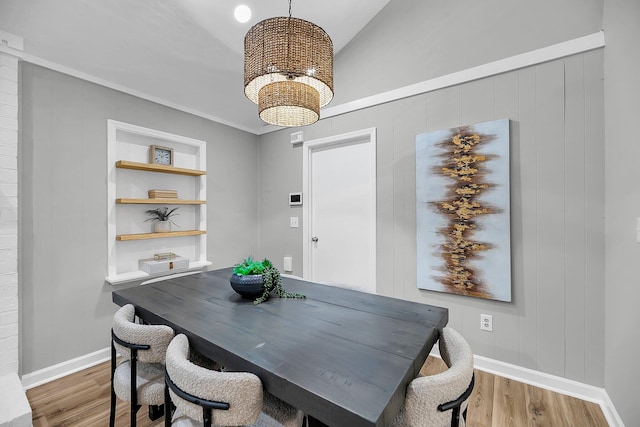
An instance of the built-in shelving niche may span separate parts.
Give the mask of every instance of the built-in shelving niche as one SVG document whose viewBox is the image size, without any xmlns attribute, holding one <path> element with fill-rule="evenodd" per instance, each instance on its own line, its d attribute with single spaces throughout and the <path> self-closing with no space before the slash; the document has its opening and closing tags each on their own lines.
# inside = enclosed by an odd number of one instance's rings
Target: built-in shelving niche
<svg viewBox="0 0 640 427">
<path fill-rule="evenodd" d="M 152 258 L 154 253 L 173 252 L 190 260 L 189 268 L 180 272 L 200 270 L 211 264 L 207 259 L 206 248 L 206 142 L 113 120 L 108 120 L 108 153 L 107 157 L 108 187 L 108 267 L 106 281 L 111 284 L 146 280 L 154 277 L 176 273 L 174 272 L 151 275 L 139 270 L 138 259 Z M 171 233 L 155 233 L 146 210 L 166 206 L 179 208 L 173 220 L 178 226 L 173 228 Z M 174 152 L 174 166 L 149 164 L 149 148 L 152 144 L 172 148 Z M 178 191 L 178 199 L 148 199 L 149 189 L 169 189 Z"/>
</svg>

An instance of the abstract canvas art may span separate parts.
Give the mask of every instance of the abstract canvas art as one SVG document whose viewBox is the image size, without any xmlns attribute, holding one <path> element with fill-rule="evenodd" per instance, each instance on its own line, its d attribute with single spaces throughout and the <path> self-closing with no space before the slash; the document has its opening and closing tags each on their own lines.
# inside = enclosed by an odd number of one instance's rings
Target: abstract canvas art
<svg viewBox="0 0 640 427">
<path fill-rule="evenodd" d="M 421 134 L 416 136 L 416 219 L 417 241 L 417 288 L 502 301 L 511 301 L 510 231 L 509 138 L 509 119 L 498 120 Z"/>
</svg>

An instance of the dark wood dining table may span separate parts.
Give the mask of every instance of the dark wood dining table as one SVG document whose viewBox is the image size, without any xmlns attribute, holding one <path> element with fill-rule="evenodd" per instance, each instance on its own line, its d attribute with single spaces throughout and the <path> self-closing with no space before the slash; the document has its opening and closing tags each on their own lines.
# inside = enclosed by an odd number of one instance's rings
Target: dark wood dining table
<svg viewBox="0 0 640 427">
<path fill-rule="evenodd" d="M 448 309 L 284 277 L 281 282 L 287 291 L 304 294 L 306 299 L 284 299 L 273 297 L 259 305 L 242 298 L 230 288 L 231 269 L 222 269 L 169 279 L 113 292 L 112 299 L 117 305 L 134 304 L 138 317 L 151 324 L 165 324 L 188 336 L 191 346 L 203 355 L 222 364 L 230 370 L 251 372 L 260 377 L 267 391 L 296 407 L 320 422 L 332 427 L 352 427 L 389 426 L 402 405 L 407 385 L 415 378 L 448 319 Z"/>
</svg>

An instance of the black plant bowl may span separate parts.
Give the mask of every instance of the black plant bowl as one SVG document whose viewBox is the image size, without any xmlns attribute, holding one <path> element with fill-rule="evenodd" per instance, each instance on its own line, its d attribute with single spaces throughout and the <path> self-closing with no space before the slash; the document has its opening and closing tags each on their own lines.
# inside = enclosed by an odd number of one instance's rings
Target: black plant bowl
<svg viewBox="0 0 640 427">
<path fill-rule="evenodd" d="M 234 274 L 230 278 L 230 282 L 232 289 L 246 299 L 254 299 L 260 297 L 264 291 L 264 281 L 262 275 L 245 275 L 241 276 Z"/>
</svg>

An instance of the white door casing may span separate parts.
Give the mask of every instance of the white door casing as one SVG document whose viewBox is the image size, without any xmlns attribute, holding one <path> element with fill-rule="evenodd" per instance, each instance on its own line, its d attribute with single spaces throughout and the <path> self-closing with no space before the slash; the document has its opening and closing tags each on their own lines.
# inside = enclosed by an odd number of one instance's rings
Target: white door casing
<svg viewBox="0 0 640 427">
<path fill-rule="evenodd" d="M 306 142 L 303 146 L 303 190 L 305 197 L 303 208 L 303 275 L 305 279 L 374 293 L 376 289 L 376 128 L 362 130 Z"/>
</svg>

